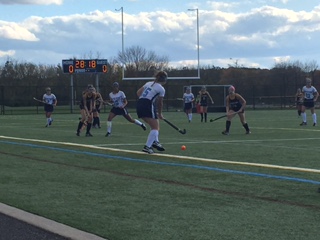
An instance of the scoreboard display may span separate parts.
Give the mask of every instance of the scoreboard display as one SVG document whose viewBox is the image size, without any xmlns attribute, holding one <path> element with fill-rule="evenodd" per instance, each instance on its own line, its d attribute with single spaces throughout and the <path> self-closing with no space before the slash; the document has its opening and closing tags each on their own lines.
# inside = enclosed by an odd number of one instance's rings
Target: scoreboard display
<svg viewBox="0 0 320 240">
<path fill-rule="evenodd" d="M 82 73 L 107 73 L 108 71 L 108 60 L 106 59 L 72 59 L 70 60 L 62 60 L 62 65 L 64 74 L 65 73 L 73 74 Z"/>
</svg>

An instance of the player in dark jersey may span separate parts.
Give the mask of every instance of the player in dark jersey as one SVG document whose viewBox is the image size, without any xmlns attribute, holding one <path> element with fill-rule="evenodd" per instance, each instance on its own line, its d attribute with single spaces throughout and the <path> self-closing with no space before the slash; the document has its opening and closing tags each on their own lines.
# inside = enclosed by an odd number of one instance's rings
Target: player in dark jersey
<svg viewBox="0 0 320 240">
<path fill-rule="evenodd" d="M 226 113 L 227 115 L 226 128 L 222 133 L 222 134 L 227 135 L 229 135 L 229 132 L 232 118 L 236 115 L 239 115 L 240 120 L 242 124 L 246 131 L 246 135 L 251 133 L 248 125 L 245 118 L 245 112 L 246 102 L 244 98 L 239 94 L 235 93 L 235 88 L 231 85 L 228 90 L 229 94 L 226 98 Z"/>
<path fill-rule="evenodd" d="M 214 104 L 214 102 L 208 91 L 207 91 L 205 86 L 203 86 L 199 92 L 200 98 L 199 103 L 200 101 L 200 109 L 201 121 L 202 123 L 204 118 L 205 122 L 207 122 L 207 115 L 208 101 L 210 98 L 211 103 Z"/>
<path fill-rule="evenodd" d="M 100 93 L 98 92 L 96 92 L 95 97 L 95 109 L 93 111 L 93 121 L 92 126 L 95 128 L 101 128 L 100 123 L 100 110 L 103 103 L 104 102 L 102 97 Z"/>
<path fill-rule="evenodd" d="M 81 119 L 79 122 L 76 135 L 80 137 L 80 131 L 85 121 L 86 123 L 87 121 L 86 137 L 92 137 L 92 135 L 90 132 L 92 124 L 93 116 L 93 111 L 95 108 L 95 100 L 96 92 L 92 85 L 88 85 L 88 87 L 82 94 L 82 98 L 79 107 L 80 107 Z"/>
<path fill-rule="evenodd" d="M 295 102 L 297 110 L 298 116 L 301 116 L 301 111 L 303 103 L 303 94 L 301 90 L 301 88 L 298 88 L 296 93 L 295 96 Z"/>
</svg>

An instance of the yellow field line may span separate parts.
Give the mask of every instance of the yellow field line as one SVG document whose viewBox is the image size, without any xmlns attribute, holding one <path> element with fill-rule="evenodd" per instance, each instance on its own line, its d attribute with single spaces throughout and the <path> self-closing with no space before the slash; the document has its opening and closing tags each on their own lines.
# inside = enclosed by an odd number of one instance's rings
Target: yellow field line
<svg viewBox="0 0 320 240">
<path fill-rule="evenodd" d="M 201 158 L 199 157 L 182 156 L 166 154 L 160 154 L 156 153 L 148 156 L 152 157 L 154 155 L 158 157 L 162 157 L 179 159 L 186 160 L 197 161 L 208 162 L 228 164 L 235 165 L 239 165 L 255 167 L 268 168 L 273 169 L 286 170 L 302 172 L 316 173 L 320 173 L 320 170 L 318 169 L 303 168 L 286 166 L 267 164 L 254 163 L 246 162 L 230 161 L 214 159 Z M 0 136 L 0 138 L 5 139 L 24 141 L 31 142 L 45 143 L 52 144 L 80 147 L 93 149 L 106 150 L 113 152 L 119 152 L 135 154 L 139 154 L 146 155 L 146 153 L 139 151 L 128 150 L 103 147 L 91 145 L 66 142 L 59 142 L 46 140 L 32 139 L 14 137 L 4 136 Z"/>
</svg>

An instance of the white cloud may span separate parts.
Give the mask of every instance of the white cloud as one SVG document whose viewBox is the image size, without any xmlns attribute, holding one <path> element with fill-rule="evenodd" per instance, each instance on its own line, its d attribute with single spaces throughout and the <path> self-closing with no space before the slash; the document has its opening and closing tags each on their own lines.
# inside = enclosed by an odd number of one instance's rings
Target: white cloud
<svg viewBox="0 0 320 240">
<path fill-rule="evenodd" d="M 288 56 L 292 58 L 315 57 L 320 53 L 318 49 L 318 40 L 320 36 L 320 8 L 316 7 L 310 11 L 296 11 L 268 6 L 259 7 L 240 12 L 231 12 L 230 9 L 236 5 L 228 4 L 214 3 L 212 9 L 206 10 L 199 10 L 200 36 L 200 52 L 201 64 L 212 64 L 217 65 L 224 62 L 228 62 L 230 58 L 239 59 L 244 66 L 257 66 L 260 58 L 262 66 L 267 66 L 267 62 L 272 63 Z M 49 17 L 30 17 L 19 23 L 15 23 L 0 21 L 0 51 L 5 52 L 14 49 L 16 56 L 22 57 L 24 52 L 26 57 L 39 58 L 38 62 L 43 59 L 55 63 L 61 62 L 61 58 L 80 57 L 91 52 L 100 52 L 105 59 L 116 55 L 121 49 L 121 13 L 113 11 L 101 11 L 97 10 L 88 13 Z M 170 61 L 183 65 L 192 64 L 196 65 L 197 53 L 196 37 L 197 29 L 195 12 L 182 12 L 174 13 L 166 11 L 155 11 L 153 12 L 141 12 L 137 14 L 131 14 L 124 12 L 124 21 L 125 47 L 138 45 L 162 55 L 169 56 Z"/>
<path fill-rule="evenodd" d="M 38 41 L 37 37 L 27 29 L 23 27 L 16 23 L 11 23 L 0 21 L 0 38 L 12 39 L 16 40 L 33 41 Z"/>
<path fill-rule="evenodd" d="M 8 51 L 0 51 L 0 55 L 1 59 L 3 57 L 10 57 L 14 56 L 15 52 L 14 50 L 10 50 Z"/>
<path fill-rule="evenodd" d="M 64 0 L 0 0 L 0 6 L 1 4 L 10 5 L 44 5 L 52 5 L 50 4 L 62 5 L 63 1 Z"/>
</svg>

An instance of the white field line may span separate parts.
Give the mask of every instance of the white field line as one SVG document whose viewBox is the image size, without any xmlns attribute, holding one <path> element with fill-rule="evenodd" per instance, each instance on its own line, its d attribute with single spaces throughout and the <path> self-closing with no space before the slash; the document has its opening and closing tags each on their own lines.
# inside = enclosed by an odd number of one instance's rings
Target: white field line
<svg viewBox="0 0 320 240">
<path fill-rule="evenodd" d="M 320 138 L 297 138 L 293 139 L 292 138 L 288 139 L 271 139 L 251 140 L 208 140 L 188 141 L 188 139 L 187 139 L 181 142 L 168 142 L 164 143 L 167 145 L 182 144 L 187 144 L 185 143 L 192 144 L 210 144 L 229 143 L 254 143 L 271 142 L 275 142 L 292 141 L 296 141 L 315 140 L 320 140 Z M 108 144 L 100 144 L 96 146 L 131 146 L 142 145 L 145 143 L 126 143 L 128 144 L 122 143 L 113 143 Z"/>
<path fill-rule="evenodd" d="M 211 159 L 195 157 L 182 156 L 166 154 L 160 154 L 156 153 L 148 156 L 152 157 L 154 155 L 158 157 L 172 158 L 184 160 L 200 161 L 205 162 L 223 163 L 224 164 L 239 165 L 255 167 L 267 168 L 285 170 L 314 173 L 320 173 L 319 169 L 302 168 L 296 167 L 284 166 L 268 164 L 253 163 L 245 162 L 230 161 L 214 159 Z M 34 139 L 21 138 L 5 136 L 0 135 L 0 139 L 5 139 L 22 141 L 43 143 L 71 146 L 94 149 L 105 150 L 113 152 L 119 152 L 135 154 L 145 155 L 147 154 L 141 151 L 136 151 L 120 149 L 110 148 L 84 144 L 80 144 L 67 142 L 60 142 L 44 140 Z"/>
<path fill-rule="evenodd" d="M 315 127 L 310 128 L 305 126 L 300 126 L 300 128 L 280 128 L 264 127 L 252 127 L 252 129 L 256 129 L 269 130 L 278 130 L 295 131 L 306 131 L 319 132 L 320 130 Z"/>
</svg>

